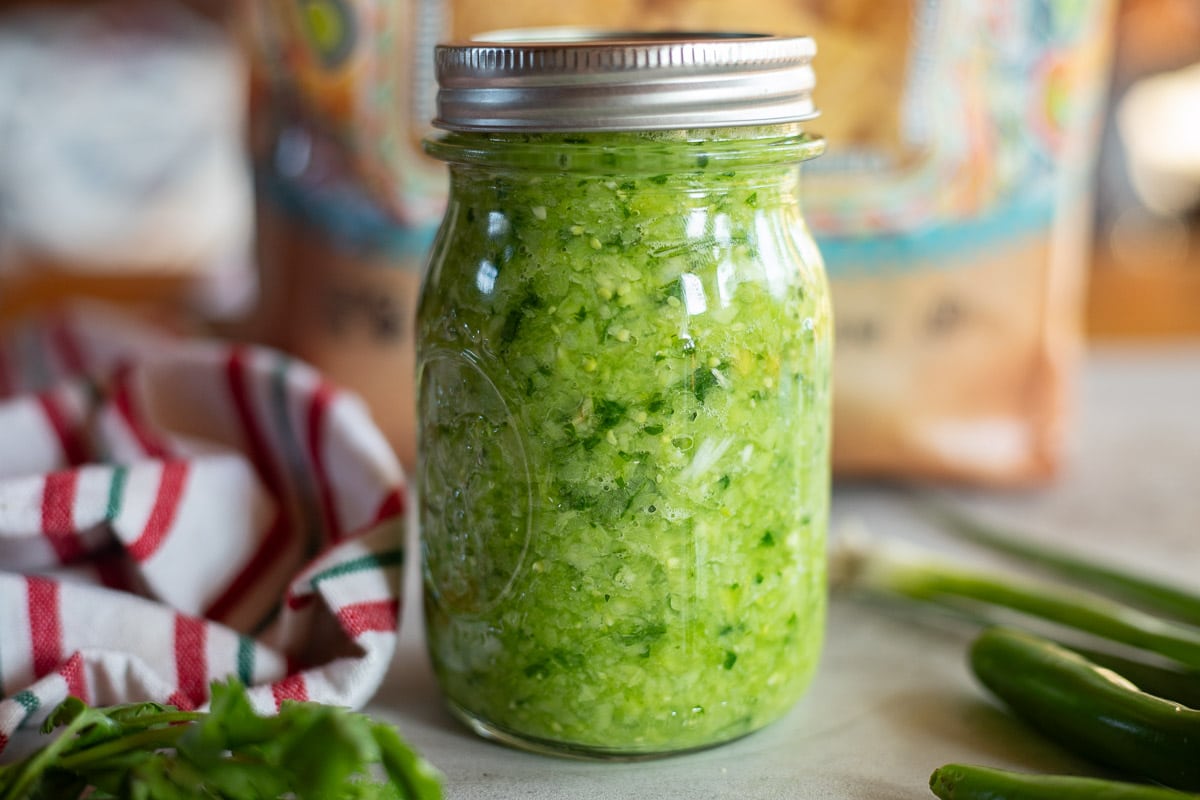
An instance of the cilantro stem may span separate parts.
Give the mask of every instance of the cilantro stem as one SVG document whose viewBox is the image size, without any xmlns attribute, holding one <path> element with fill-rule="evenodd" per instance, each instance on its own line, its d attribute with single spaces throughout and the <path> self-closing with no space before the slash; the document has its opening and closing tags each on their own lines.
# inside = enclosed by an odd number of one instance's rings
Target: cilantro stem
<svg viewBox="0 0 1200 800">
<path fill-rule="evenodd" d="M 26 797 L 41 778 L 42 774 L 62 752 L 69 748 L 77 733 L 95 720 L 87 713 L 76 716 L 66 725 L 61 735 L 20 764 L 14 766 L 19 770 L 9 785 L 5 786 L 0 773 L 0 800 L 19 800 Z"/>
<path fill-rule="evenodd" d="M 146 729 L 63 755 L 58 762 L 58 766 L 72 770 L 119 755 L 138 750 L 155 750 L 174 746 L 179 739 L 189 728 L 184 724 Z"/>
<path fill-rule="evenodd" d="M 123 723 L 125 728 L 132 728 L 145 729 L 160 726 L 202 721 L 207 716 L 204 712 L 171 710 L 150 714 L 140 715 Z"/>
</svg>

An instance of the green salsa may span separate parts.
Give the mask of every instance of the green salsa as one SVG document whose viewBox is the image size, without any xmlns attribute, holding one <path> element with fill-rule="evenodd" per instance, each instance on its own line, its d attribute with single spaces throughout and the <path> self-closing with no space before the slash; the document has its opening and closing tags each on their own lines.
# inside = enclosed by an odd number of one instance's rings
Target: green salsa
<svg viewBox="0 0 1200 800">
<path fill-rule="evenodd" d="M 432 255 L 419 315 L 420 484 L 428 647 L 450 707 L 481 731 L 528 746 L 617 755 L 652 754 L 705 746 L 745 734 L 782 715 L 807 687 L 821 647 L 825 597 L 824 547 L 828 508 L 831 318 L 823 270 L 799 211 L 797 161 L 815 146 L 796 127 L 660 133 L 446 135 L 428 147 L 451 164 L 451 202 Z"/>
</svg>

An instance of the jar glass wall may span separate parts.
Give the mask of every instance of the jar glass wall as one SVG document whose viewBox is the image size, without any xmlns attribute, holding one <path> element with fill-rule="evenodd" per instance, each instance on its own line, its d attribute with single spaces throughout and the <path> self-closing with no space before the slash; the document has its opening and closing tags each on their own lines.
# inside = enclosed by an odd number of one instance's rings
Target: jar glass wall
<svg viewBox="0 0 1200 800">
<path fill-rule="evenodd" d="M 596 756 L 638 757 L 702 747 L 743 735 L 784 714 L 809 684 L 821 647 L 825 598 L 824 545 L 829 503 L 830 307 L 821 261 L 800 212 L 798 162 L 819 152 L 821 143 L 793 124 L 679 131 L 583 133 L 449 133 L 428 144 L 451 168 L 451 201 L 432 253 L 418 315 L 419 474 L 428 647 L 450 708 L 479 732 L 524 747 Z"/>
</svg>

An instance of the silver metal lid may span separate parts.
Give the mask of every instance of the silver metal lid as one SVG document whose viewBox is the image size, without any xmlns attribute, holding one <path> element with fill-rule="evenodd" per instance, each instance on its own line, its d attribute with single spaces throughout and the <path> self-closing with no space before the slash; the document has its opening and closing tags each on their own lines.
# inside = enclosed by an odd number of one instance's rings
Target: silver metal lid
<svg viewBox="0 0 1200 800">
<path fill-rule="evenodd" d="M 656 32 L 613 32 L 574 28 L 537 28 L 486 33 L 463 44 L 438 45 L 434 54 L 439 91 L 434 126 L 453 131 L 606 131 L 661 130 L 773 124 L 801 121 L 818 116 L 811 96 L 816 79 L 810 62 L 817 51 L 812 38 L 733 33 Z"/>
</svg>

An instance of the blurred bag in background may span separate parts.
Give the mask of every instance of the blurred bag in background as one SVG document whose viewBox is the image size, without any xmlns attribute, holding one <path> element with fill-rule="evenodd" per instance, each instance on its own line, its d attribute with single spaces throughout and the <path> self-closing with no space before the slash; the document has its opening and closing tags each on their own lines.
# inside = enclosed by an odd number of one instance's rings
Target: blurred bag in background
<svg viewBox="0 0 1200 800">
<path fill-rule="evenodd" d="M 858 92 L 825 99 L 831 122 L 846 103 L 871 113 L 839 141 L 831 135 L 830 157 L 809 174 L 805 202 L 834 279 L 838 334 L 834 460 L 841 474 L 903 474 L 999 483 L 1029 482 L 1049 478 L 1060 462 L 1070 413 L 1070 382 L 1082 341 L 1082 301 L 1089 258 L 1092 175 L 1108 74 L 1113 1 L 1033 0 L 1017 3 L 986 0 L 979 2 L 911 3 L 911 25 L 863 33 L 862 50 L 896 52 L 895 40 L 906 40 L 898 61 L 879 74 L 899 77 L 866 80 Z"/>
<path fill-rule="evenodd" d="M 254 329 L 258 337 L 299 355 L 337 382 L 362 394 L 406 467 L 415 460 L 415 425 L 413 323 L 423 263 L 444 206 L 447 180 L 442 166 L 424 156 L 420 144 L 434 113 L 433 45 L 445 35 L 446 4 L 424 0 L 272 0 L 247 5 L 254 49 L 253 142 L 257 196 L 258 251 L 264 290 Z"/>
<path fill-rule="evenodd" d="M 1114 3 L 1107 0 L 895 0 L 766 0 L 734 6 L 714 0 L 590 0 L 557 3 L 552 9 L 532 0 L 496 4 L 480 0 L 456 0 L 454 26 L 460 36 L 499 26 L 581 23 L 647 29 L 668 27 L 715 28 L 809 34 L 817 40 L 818 103 L 823 115 L 812 127 L 828 139 L 827 156 L 806 166 L 805 207 L 832 276 L 837 335 L 835 364 L 834 463 L 838 474 L 921 477 L 1007 484 L 1046 480 L 1059 464 L 1069 409 L 1070 379 L 1081 343 L 1081 305 L 1089 236 L 1091 172 L 1107 77 Z"/>
</svg>

